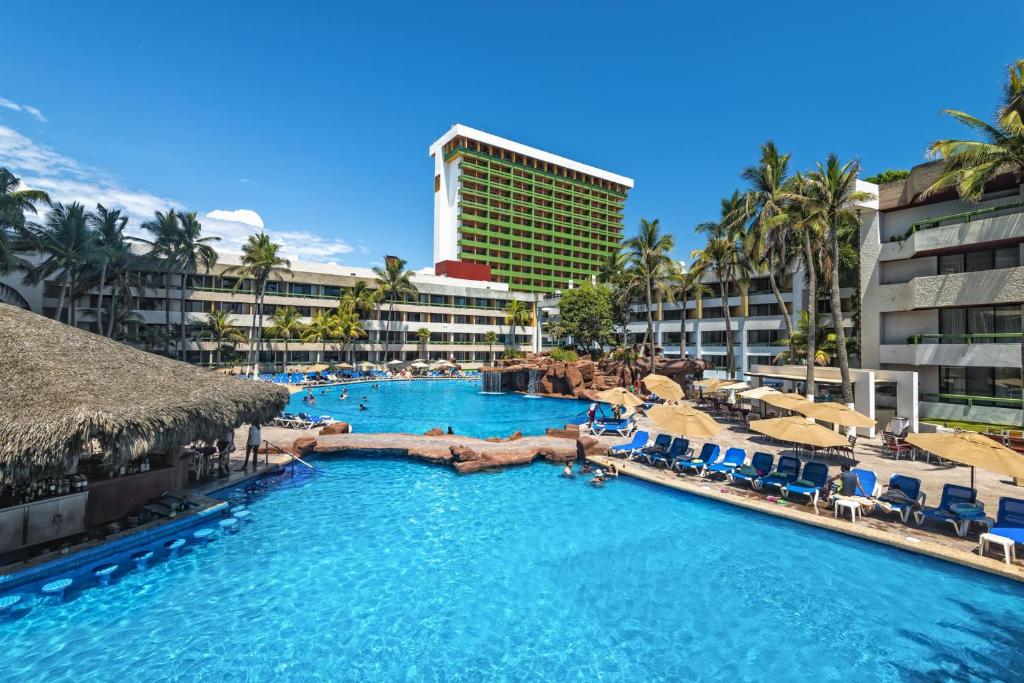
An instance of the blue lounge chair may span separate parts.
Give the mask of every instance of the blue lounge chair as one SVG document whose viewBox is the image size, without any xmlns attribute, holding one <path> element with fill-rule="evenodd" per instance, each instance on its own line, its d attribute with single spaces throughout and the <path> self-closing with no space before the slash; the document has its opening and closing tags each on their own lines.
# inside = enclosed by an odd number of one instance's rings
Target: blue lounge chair
<svg viewBox="0 0 1024 683">
<path fill-rule="evenodd" d="M 1024 544 L 1024 500 L 1002 497 L 999 502 L 999 507 L 994 526 L 990 529 L 990 533 L 1011 539 L 1017 544 Z"/>
<path fill-rule="evenodd" d="M 753 487 L 758 490 L 762 490 L 767 486 L 780 489 L 784 486 L 798 479 L 801 471 L 801 464 L 798 458 L 791 456 L 782 456 L 779 460 L 777 465 L 773 471 L 764 476 L 756 478 L 752 482 Z"/>
<path fill-rule="evenodd" d="M 611 432 L 624 437 L 629 436 L 635 427 L 635 423 L 630 419 L 624 419 L 617 421 L 595 421 L 593 425 L 593 430 L 596 435 L 601 436 L 608 432 Z"/>
<path fill-rule="evenodd" d="M 685 462 L 693 457 L 693 449 L 690 445 L 690 440 L 684 437 L 679 437 L 673 442 L 672 451 L 673 457 L 666 460 L 666 467 L 670 470 L 675 470 L 677 463 Z"/>
<path fill-rule="evenodd" d="M 737 468 L 727 474 L 728 480 L 732 483 L 751 483 L 757 478 L 768 474 L 772 469 L 774 462 L 774 455 L 763 452 L 755 452 L 749 466 L 753 471 L 743 471 L 746 467 Z"/>
<path fill-rule="evenodd" d="M 921 480 L 904 475 L 896 474 L 890 478 L 888 487 L 890 491 L 896 487 L 905 493 L 910 502 L 905 503 L 897 502 L 888 502 L 888 509 L 880 505 L 875 505 L 875 510 L 884 513 L 893 513 L 898 515 L 903 523 L 907 523 L 910 518 L 910 514 L 916 509 L 923 507 L 925 500 L 925 495 L 921 490 Z"/>
<path fill-rule="evenodd" d="M 643 448 L 635 454 L 638 459 L 642 458 L 648 461 L 649 464 L 653 464 L 653 457 L 661 455 L 666 452 L 671 445 L 672 441 L 672 436 L 668 434 L 659 434 L 655 439 L 653 445 Z"/>
<path fill-rule="evenodd" d="M 614 455 L 627 456 L 633 452 L 646 446 L 649 438 L 649 432 L 641 430 L 636 432 L 633 436 L 632 442 L 610 447 L 608 451 L 609 455 Z"/>
<path fill-rule="evenodd" d="M 700 454 L 697 458 L 690 460 L 683 460 L 675 463 L 679 477 L 692 469 L 696 474 L 702 472 L 705 467 L 715 462 L 719 459 L 721 453 L 720 448 L 717 444 L 705 443 Z"/>
<path fill-rule="evenodd" d="M 727 450 L 721 462 L 717 462 L 711 463 L 705 466 L 701 475 L 706 477 L 715 473 L 719 473 L 727 476 L 729 473 L 743 465 L 746 459 L 746 454 L 743 448 L 733 447 Z"/>
<path fill-rule="evenodd" d="M 939 505 L 935 507 L 924 507 L 920 510 L 914 512 L 915 523 L 920 527 L 926 519 L 942 522 L 948 522 L 953 526 L 958 536 L 962 536 L 963 519 L 952 511 L 952 506 L 960 504 L 976 504 L 977 493 L 975 489 L 959 485 L 948 483 L 944 485 Z"/>
<path fill-rule="evenodd" d="M 662 462 L 668 469 L 677 459 L 684 458 L 689 448 L 689 440 L 681 437 L 673 439 L 667 451 L 660 452 L 648 457 L 650 464 L 655 466 Z"/>
<path fill-rule="evenodd" d="M 817 506 L 821 490 L 828 481 L 829 469 L 826 463 L 810 462 L 804 467 L 801 478 L 790 483 L 783 485 L 780 490 L 783 497 L 788 498 L 790 494 L 797 494 L 806 496 L 817 514 Z"/>
</svg>

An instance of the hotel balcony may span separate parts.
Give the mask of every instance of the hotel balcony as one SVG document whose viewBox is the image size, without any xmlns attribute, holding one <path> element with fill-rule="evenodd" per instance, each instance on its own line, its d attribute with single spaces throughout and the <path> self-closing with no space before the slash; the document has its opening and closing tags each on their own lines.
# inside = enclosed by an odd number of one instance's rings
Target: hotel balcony
<svg viewBox="0 0 1024 683">
<path fill-rule="evenodd" d="M 971 245 L 1024 240 L 1024 202 L 1007 202 L 1000 205 L 977 209 L 973 211 L 930 218 L 913 224 L 908 231 L 908 235 L 905 240 L 883 244 L 879 256 L 880 261 L 901 260 L 924 254 Z"/>
<path fill-rule="evenodd" d="M 921 366 L 1015 367 L 1021 366 L 1021 336 L 1018 332 L 986 335 L 951 335 L 927 334 L 911 336 L 906 344 L 884 344 L 880 346 L 880 359 L 881 363 Z M 1005 343 L 992 343 L 998 341 Z"/>
<path fill-rule="evenodd" d="M 1024 266 L 991 270 L 916 277 L 905 283 L 882 285 L 876 289 L 879 312 L 891 312 L 957 306 L 1016 304 L 1024 300 Z"/>
</svg>

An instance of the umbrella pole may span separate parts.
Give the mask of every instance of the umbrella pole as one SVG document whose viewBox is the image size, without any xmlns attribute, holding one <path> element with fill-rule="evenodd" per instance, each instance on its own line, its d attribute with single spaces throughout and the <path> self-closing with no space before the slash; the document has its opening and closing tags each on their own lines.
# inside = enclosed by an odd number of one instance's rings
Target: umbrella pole
<svg viewBox="0 0 1024 683">
<path fill-rule="evenodd" d="M 970 484 L 971 489 L 975 489 L 975 468 L 972 464 L 971 469 L 971 486 Z"/>
</svg>

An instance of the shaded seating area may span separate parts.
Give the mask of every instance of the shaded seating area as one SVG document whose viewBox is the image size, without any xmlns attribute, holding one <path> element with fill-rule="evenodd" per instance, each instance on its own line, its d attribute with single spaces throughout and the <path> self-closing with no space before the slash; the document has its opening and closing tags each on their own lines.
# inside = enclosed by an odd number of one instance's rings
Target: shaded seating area
<svg viewBox="0 0 1024 683">
<path fill-rule="evenodd" d="M 101 537 L 116 530 L 143 523 L 147 506 L 179 512 L 192 507 L 181 502 L 189 496 L 172 497 L 191 479 L 217 475 L 224 447 L 218 447 L 235 428 L 250 422 L 268 423 L 288 403 L 288 390 L 267 383 L 242 380 L 155 355 L 5 304 L 0 304 L 0 379 L 6 390 L 0 398 L 0 488 L 16 493 L 0 497 L 0 514 L 6 521 L 41 515 L 39 519 L 4 534 L 0 552 L 30 556 L 49 543 L 63 544 Z M 66 360 L 73 357 L 77 368 L 69 373 Z M 39 483 L 53 482 L 44 495 Z"/>
</svg>

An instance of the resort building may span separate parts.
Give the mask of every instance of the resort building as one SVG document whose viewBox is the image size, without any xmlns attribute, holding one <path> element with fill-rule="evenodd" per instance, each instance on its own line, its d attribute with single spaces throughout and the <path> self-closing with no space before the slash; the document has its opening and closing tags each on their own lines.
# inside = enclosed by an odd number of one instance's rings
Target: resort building
<svg viewBox="0 0 1024 683">
<path fill-rule="evenodd" d="M 920 410 L 922 419 L 962 421 L 1008 425 L 1022 425 L 1022 305 L 1024 301 L 1024 188 L 1007 175 L 991 183 L 985 196 L 978 204 L 965 203 L 952 190 L 925 196 L 925 190 L 937 180 L 943 166 L 939 162 L 916 166 L 906 180 L 881 185 L 878 211 L 862 213 L 861 237 L 862 363 L 867 367 L 916 370 L 920 378 Z"/>
<path fill-rule="evenodd" d="M 462 125 L 455 125 L 428 148 L 435 163 L 434 190 L 434 262 L 440 264 L 456 261 L 489 266 L 493 281 L 507 283 L 513 291 L 552 293 L 592 279 L 607 255 L 617 250 L 622 240 L 624 203 L 634 180 Z"/>
<path fill-rule="evenodd" d="M 389 302 L 378 306 L 361 322 L 367 334 L 344 345 L 340 341 L 304 342 L 300 339 L 288 339 L 286 360 L 284 339 L 263 338 L 261 362 L 298 363 L 336 360 L 381 362 L 395 358 L 402 360 L 448 360 L 473 368 L 513 345 L 522 350 L 534 350 L 538 337 L 534 324 L 512 330 L 505 322 L 505 308 L 512 299 L 522 300 L 533 312 L 535 295 L 510 291 L 508 284 L 418 272 L 411 278 L 419 293 L 415 300 L 394 302 L 394 316 L 388 333 Z M 230 313 L 230 321 L 249 340 L 253 322 L 253 281 L 239 282 L 229 271 L 238 261 L 238 254 L 222 253 L 212 272 L 187 276 L 183 317 L 181 307 L 181 276 L 173 273 L 169 289 L 165 272 L 154 271 L 142 274 L 135 298 L 133 332 L 139 345 L 148 345 L 139 330 L 166 330 L 165 306 L 170 305 L 171 344 L 178 339 L 177 325 L 185 317 L 188 361 L 199 363 L 213 362 L 217 344 L 202 335 L 207 314 L 218 310 Z M 263 329 L 270 328 L 275 310 L 287 306 L 295 308 L 307 325 L 319 311 L 336 309 L 343 293 L 361 281 L 370 289 L 377 287 L 373 269 L 292 260 L 290 273 L 274 272 L 265 289 Z M 52 317 L 56 313 L 62 285 L 55 279 L 33 288 L 22 284 L 20 275 L 12 274 L 0 279 L 23 295 L 32 311 Z M 79 328 L 94 329 L 92 312 L 100 301 L 95 289 L 78 299 L 75 318 Z M 240 355 L 249 350 L 247 343 L 233 345 Z M 488 332 L 496 334 L 497 343 L 487 344 Z M 163 349 L 163 341 L 149 342 L 154 350 Z M 429 338 L 422 339 L 419 330 L 428 330 Z"/>
</svg>

